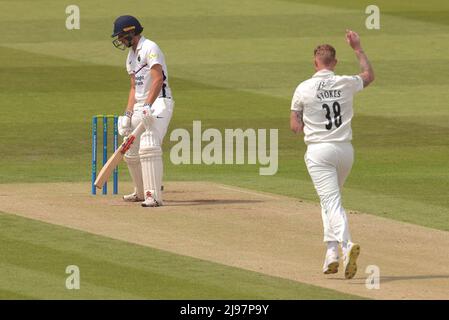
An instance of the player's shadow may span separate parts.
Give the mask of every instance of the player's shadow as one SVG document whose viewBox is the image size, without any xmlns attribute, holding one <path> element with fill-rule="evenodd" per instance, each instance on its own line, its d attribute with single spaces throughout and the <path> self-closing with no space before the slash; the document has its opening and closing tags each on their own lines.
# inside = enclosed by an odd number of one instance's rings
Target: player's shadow
<svg viewBox="0 0 449 320">
<path fill-rule="evenodd" d="M 449 279 L 449 274 L 445 274 L 447 275 L 419 275 L 413 276 L 415 275 L 403 276 L 381 276 L 380 279 L 380 283 L 386 283 L 396 281 L 413 280 L 417 280 L 417 281 L 421 280 L 442 279 Z M 367 275 L 367 277 L 361 277 L 361 276 L 351 279 L 351 284 L 365 284 L 366 279 L 370 275 Z M 336 280 L 349 281 L 343 278 L 329 277 L 330 280 Z"/>
<path fill-rule="evenodd" d="M 393 282 L 393 281 L 410 280 L 421 280 L 442 279 L 449 279 L 449 274 L 445 274 L 447 275 L 420 275 L 412 276 L 414 275 L 406 276 L 381 276 L 380 279 L 380 283 Z"/>
<path fill-rule="evenodd" d="M 253 200 L 225 199 L 193 199 L 191 200 L 167 200 L 169 206 L 187 206 L 210 205 L 219 205 L 240 204 L 247 204 L 260 203 L 264 201 L 260 200 Z"/>
</svg>

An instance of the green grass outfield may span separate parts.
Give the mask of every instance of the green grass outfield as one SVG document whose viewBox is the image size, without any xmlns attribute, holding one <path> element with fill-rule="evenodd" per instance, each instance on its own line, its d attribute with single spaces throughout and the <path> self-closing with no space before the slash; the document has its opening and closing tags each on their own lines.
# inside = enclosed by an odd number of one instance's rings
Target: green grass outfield
<svg viewBox="0 0 449 320">
<path fill-rule="evenodd" d="M 338 73 L 349 74 L 358 72 L 358 63 L 344 40 L 344 30 L 349 27 L 359 32 L 365 49 L 374 67 L 377 78 L 371 87 L 359 94 L 355 100 L 356 115 L 353 122 L 356 161 L 344 192 L 344 200 L 346 208 L 449 231 L 449 113 L 448 109 L 449 59 L 449 1 L 375 1 L 381 10 L 381 30 L 365 29 L 365 8 L 371 1 L 316 1 L 237 0 L 161 1 L 157 10 L 148 2 L 144 5 L 139 1 L 76 1 L 81 10 L 81 30 L 65 30 L 65 2 L 53 0 L 25 1 L 4 1 L 0 2 L 0 27 L 5 30 L 0 48 L 1 70 L 0 87 L 3 152 L 0 161 L 0 183 L 70 181 L 89 181 L 91 156 L 90 129 L 92 115 L 100 113 L 122 113 L 126 102 L 129 82 L 124 66 L 126 54 L 112 47 L 110 36 L 114 17 L 127 13 L 138 16 L 145 28 L 144 34 L 159 44 L 167 57 L 171 85 L 176 101 L 175 113 L 164 145 L 166 178 L 170 180 L 209 180 L 316 201 L 318 201 L 303 161 L 305 147 L 302 139 L 288 131 L 291 95 L 298 83 L 312 75 L 312 50 L 318 43 L 332 43 L 336 48 L 339 61 Z M 258 176 L 258 165 L 229 166 L 171 165 L 168 156 L 172 144 L 167 137 L 174 128 L 191 128 L 193 120 L 202 120 L 203 127 L 226 128 L 279 128 L 279 171 L 275 176 L 265 177 Z M 126 168 L 122 164 L 120 180 L 128 179 Z M 23 294 L 34 296 L 32 291 Z"/>
<path fill-rule="evenodd" d="M 2 230 L 0 237 L 1 274 L 0 279 L 0 299 L 271 299 L 360 299 L 358 297 L 331 290 L 252 272 L 128 243 L 6 214 L 0 212 L 0 223 Z M 69 276 L 65 269 L 70 265 L 77 265 L 80 271 L 80 290 L 70 290 L 66 289 L 66 280 Z"/>
</svg>

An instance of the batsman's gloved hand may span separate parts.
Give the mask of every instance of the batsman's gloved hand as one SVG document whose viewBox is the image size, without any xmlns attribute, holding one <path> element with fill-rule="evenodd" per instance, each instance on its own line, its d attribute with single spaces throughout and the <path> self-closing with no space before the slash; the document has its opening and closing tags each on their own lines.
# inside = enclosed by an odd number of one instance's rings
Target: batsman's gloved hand
<svg viewBox="0 0 449 320">
<path fill-rule="evenodd" d="M 143 107 L 142 113 L 143 113 L 142 121 L 144 125 L 146 130 L 150 130 L 151 127 L 154 120 L 153 112 L 152 112 L 150 103 L 149 105 L 147 102 Z"/>
<path fill-rule="evenodd" d="M 128 136 L 132 131 L 131 124 L 131 120 L 133 113 L 128 111 L 126 111 L 124 116 L 119 116 L 118 119 L 118 131 L 121 136 Z"/>
</svg>

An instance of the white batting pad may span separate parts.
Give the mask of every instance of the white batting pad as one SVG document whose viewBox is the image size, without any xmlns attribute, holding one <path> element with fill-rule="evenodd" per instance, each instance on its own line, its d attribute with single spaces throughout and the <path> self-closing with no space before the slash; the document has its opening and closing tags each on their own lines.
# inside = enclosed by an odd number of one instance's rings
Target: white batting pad
<svg viewBox="0 0 449 320">
<path fill-rule="evenodd" d="M 127 165 L 133 182 L 135 187 L 135 192 L 138 198 L 143 199 L 144 197 L 144 188 L 142 176 L 142 169 L 140 159 L 141 158 L 137 155 L 138 156 L 134 155 L 125 154 L 124 158 Z"/>
<path fill-rule="evenodd" d="M 152 198 L 157 201 L 159 205 L 162 205 L 162 192 L 161 190 L 163 171 L 162 150 L 160 146 L 141 146 L 139 154 L 142 168 L 143 183 L 144 187 L 145 199 Z"/>
</svg>

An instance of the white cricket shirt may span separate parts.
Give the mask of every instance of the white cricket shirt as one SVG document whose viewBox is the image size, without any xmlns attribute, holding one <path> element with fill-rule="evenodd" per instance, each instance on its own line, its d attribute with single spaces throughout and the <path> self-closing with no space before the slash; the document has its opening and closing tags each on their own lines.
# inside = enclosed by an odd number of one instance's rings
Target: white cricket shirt
<svg viewBox="0 0 449 320">
<path fill-rule="evenodd" d="M 309 79 L 299 84 L 294 93 L 291 105 L 291 110 L 296 111 L 303 112 L 304 131 L 304 140 L 306 144 L 324 142 L 346 142 L 352 140 L 352 135 L 351 122 L 353 115 L 353 97 L 355 93 L 363 89 L 363 81 L 360 76 L 341 76 L 335 75 L 331 70 L 320 70 Z"/>
<path fill-rule="evenodd" d="M 128 74 L 135 76 L 135 98 L 137 102 L 144 102 L 148 96 L 152 80 L 150 70 L 156 63 L 162 66 L 164 80 L 161 91 L 157 97 L 165 97 L 172 98 L 171 91 L 168 82 L 168 74 L 164 56 L 158 45 L 154 42 L 141 36 L 135 52 L 130 48 L 126 62 L 126 67 Z"/>
</svg>

